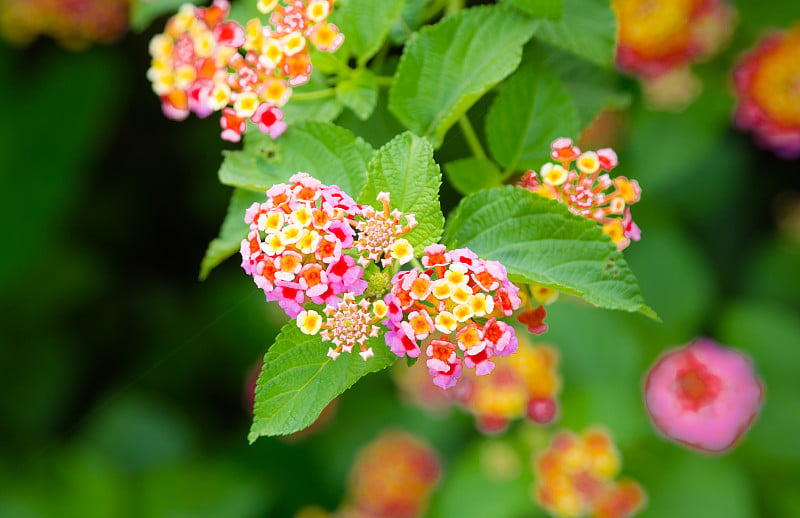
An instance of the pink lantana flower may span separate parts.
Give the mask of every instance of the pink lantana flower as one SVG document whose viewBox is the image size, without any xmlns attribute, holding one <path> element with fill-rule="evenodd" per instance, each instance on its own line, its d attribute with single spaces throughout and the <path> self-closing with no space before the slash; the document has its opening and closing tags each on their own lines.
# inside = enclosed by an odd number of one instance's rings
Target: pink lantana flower
<svg viewBox="0 0 800 518">
<path fill-rule="evenodd" d="M 693 448 L 714 452 L 721 452 L 730 448 L 749 427 L 759 412 L 763 397 L 762 385 L 755 374 L 750 359 L 739 351 L 721 346 L 709 339 L 700 338 L 683 347 L 676 348 L 662 355 L 648 373 L 645 384 L 645 400 L 648 411 L 656 427 L 666 436 Z"/>
</svg>

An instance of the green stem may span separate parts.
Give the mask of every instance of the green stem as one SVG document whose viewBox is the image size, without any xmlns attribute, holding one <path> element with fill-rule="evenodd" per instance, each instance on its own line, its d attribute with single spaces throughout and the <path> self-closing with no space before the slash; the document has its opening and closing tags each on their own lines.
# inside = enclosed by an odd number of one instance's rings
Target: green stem
<svg viewBox="0 0 800 518">
<path fill-rule="evenodd" d="M 391 45 L 388 39 L 382 46 L 379 51 L 375 56 L 372 61 L 371 67 L 375 73 L 379 73 L 382 69 L 389 52 Z"/>
<path fill-rule="evenodd" d="M 421 271 L 423 271 L 425 270 L 422 265 L 416 257 L 414 257 L 410 261 L 413 266 L 417 268 Z"/>
<path fill-rule="evenodd" d="M 475 158 L 482 159 L 486 159 L 487 156 L 467 116 L 463 115 L 459 120 L 459 125 L 468 144 Z"/>
<path fill-rule="evenodd" d="M 449 14 L 454 13 L 460 10 L 464 7 L 465 0 L 449 0 L 448 4 L 445 10 L 445 14 Z"/>
<path fill-rule="evenodd" d="M 293 93 L 291 97 L 292 101 L 301 102 L 310 101 L 328 98 L 329 97 L 333 97 L 335 94 L 335 88 L 329 88 L 325 89 L 306 92 Z"/>
<path fill-rule="evenodd" d="M 441 11 L 445 9 L 446 2 L 450 0 L 434 0 L 423 12 L 423 19 L 426 23 L 438 15 Z"/>
<path fill-rule="evenodd" d="M 389 87 L 393 85 L 395 81 L 395 77 L 393 76 L 376 76 L 376 81 L 379 86 L 389 86 Z"/>
<path fill-rule="evenodd" d="M 516 161 L 512 162 L 514 163 L 509 164 L 509 166 L 500 174 L 502 174 L 502 178 L 505 179 L 506 178 L 516 170 Z"/>
</svg>

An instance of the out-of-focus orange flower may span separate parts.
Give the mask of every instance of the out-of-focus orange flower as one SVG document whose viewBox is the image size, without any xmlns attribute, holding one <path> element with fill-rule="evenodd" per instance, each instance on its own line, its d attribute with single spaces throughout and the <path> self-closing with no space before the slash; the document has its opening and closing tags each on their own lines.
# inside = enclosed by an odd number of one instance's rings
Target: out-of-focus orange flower
<svg viewBox="0 0 800 518">
<path fill-rule="evenodd" d="M 736 11 L 723 0 L 613 0 L 612 5 L 617 17 L 619 29 L 617 64 L 623 70 L 644 78 L 652 78 L 713 54 L 729 39 Z"/>
<path fill-rule="evenodd" d="M 0 32 L 5 40 L 24 46 L 40 35 L 50 36 L 65 47 L 74 50 L 79 50 L 87 47 L 94 43 L 111 43 L 117 40 L 127 31 L 128 23 L 129 0 L 0 0 Z"/>
<path fill-rule="evenodd" d="M 483 433 L 494 434 L 505 430 L 511 421 L 523 417 L 541 425 L 549 424 L 557 417 L 558 407 L 557 401 L 561 386 L 561 381 L 558 371 L 559 356 L 557 350 L 547 345 L 531 345 L 526 338 L 520 336 L 517 353 L 507 357 L 498 358 L 493 372 L 486 376 L 477 376 L 471 372 L 464 375 L 462 383 L 449 392 L 429 385 L 424 366 L 416 365 L 410 369 L 403 367 L 397 371 L 397 378 L 403 392 L 415 403 L 431 411 L 441 411 L 457 403 L 475 416 L 477 426 Z"/>
<path fill-rule="evenodd" d="M 739 128 L 753 132 L 758 142 L 763 146 L 772 150 L 778 155 L 785 158 L 795 158 L 800 156 L 800 24 L 790 31 L 771 34 L 762 39 L 754 49 L 744 55 L 733 73 L 736 93 L 738 100 L 735 116 L 735 122 Z"/>
<path fill-rule="evenodd" d="M 349 494 L 353 504 L 353 509 L 342 514 L 346 516 L 360 516 L 374 518 L 412 518 L 422 516 L 426 508 L 429 497 L 439 480 L 441 472 L 440 462 L 434 450 L 423 440 L 407 433 L 395 430 L 389 430 L 383 432 L 360 451 L 350 474 L 349 483 Z"/>
<path fill-rule="evenodd" d="M 593 427 L 586 430 L 579 436 L 567 431 L 560 432 L 554 436 L 549 446 L 535 458 L 534 467 L 536 477 L 535 492 L 537 503 L 554 516 L 567 517 L 622 518 L 631 516 L 645 505 L 646 495 L 638 483 L 629 480 L 615 481 L 621 466 L 621 458 L 609 434 L 601 428 Z"/>
</svg>

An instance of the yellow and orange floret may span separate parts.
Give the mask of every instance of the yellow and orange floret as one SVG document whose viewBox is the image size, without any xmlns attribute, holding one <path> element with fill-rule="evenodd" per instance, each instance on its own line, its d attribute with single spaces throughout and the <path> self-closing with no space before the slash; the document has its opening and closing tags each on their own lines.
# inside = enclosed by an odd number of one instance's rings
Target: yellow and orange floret
<svg viewBox="0 0 800 518">
<path fill-rule="evenodd" d="M 744 55 L 733 73 L 737 102 L 735 117 L 736 124 L 741 129 L 753 132 L 758 142 L 763 146 L 772 150 L 778 155 L 785 158 L 795 158 L 800 156 L 800 23 L 788 31 L 769 34 L 761 40 L 755 48 Z"/>
<path fill-rule="evenodd" d="M 0 0 L 0 35 L 12 43 L 23 45 L 28 44 L 40 35 L 50 36 L 68 49 L 81 50 L 95 43 L 114 43 L 126 33 L 128 25 L 129 0 Z"/>
<path fill-rule="evenodd" d="M 603 233 L 607 234 L 620 250 L 625 249 L 632 241 L 638 241 L 641 236 L 640 228 L 632 221 L 629 207 L 640 200 L 641 190 L 637 181 L 621 176 L 612 179 L 608 173 L 618 165 L 618 158 L 615 152 L 609 148 L 583 152 L 568 138 L 557 138 L 551 145 L 551 157 L 554 161 L 543 165 L 538 175 L 533 169 L 525 174 L 518 185 L 528 189 L 544 197 L 555 200 L 566 205 L 569 210 L 575 214 L 593 219 L 602 225 Z M 574 161 L 577 171 L 570 169 Z"/>
<path fill-rule="evenodd" d="M 308 81 L 312 70 L 308 41 L 322 51 L 333 52 L 341 45 L 344 37 L 334 25 L 327 23 L 327 18 L 333 7 L 333 0 L 306 0 L 258 2 L 260 11 L 270 15 L 268 24 L 262 24 L 258 18 L 251 19 L 244 28 L 227 18 L 230 6 L 227 0 L 215 0 L 211 7 L 201 8 L 186 3 L 168 22 L 165 32 L 154 37 L 150 46 L 152 61 L 148 74 L 156 94 L 161 98 L 163 111 L 168 117 L 178 120 L 185 119 L 191 112 L 202 118 L 216 111 L 221 111 L 222 138 L 231 141 L 239 141 L 246 130 L 248 119 L 257 124 L 260 130 L 275 139 L 287 129 L 281 109 L 292 95 L 292 88 Z"/>
<path fill-rule="evenodd" d="M 549 446 L 534 459 L 535 482 L 534 491 L 536 502 L 554 516 L 569 518 L 590 516 L 594 518 L 623 518 L 631 516 L 646 505 L 646 495 L 639 484 L 629 479 L 615 480 L 621 468 L 621 458 L 609 434 L 601 428 L 591 427 L 579 435 L 563 430 L 553 437 Z"/>
</svg>

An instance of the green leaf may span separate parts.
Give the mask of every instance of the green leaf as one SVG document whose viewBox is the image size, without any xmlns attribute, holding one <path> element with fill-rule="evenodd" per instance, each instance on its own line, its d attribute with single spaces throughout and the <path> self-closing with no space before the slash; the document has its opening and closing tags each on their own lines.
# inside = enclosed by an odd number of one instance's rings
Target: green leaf
<svg viewBox="0 0 800 518">
<path fill-rule="evenodd" d="M 425 22 L 425 10 L 431 0 L 406 0 L 400 15 L 394 22 L 390 30 L 389 37 L 391 42 L 397 45 L 401 45 Z"/>
<path fill-rule="evenodd" d="M 542 66 L 523 66 L 507 81 L 491 106 L 486 121 L 486 132 L 489 148 L 494 159 L 508 171 L 536 169 L 549 160 L 550 143 L 558 137 L 578 136 L 579 124 L 578 110 L 566 88 L 556 76 Z"/>
<path fill-rule="evenodd" d="M 375 356 L 365 361 L 356 352 L 343 354 L 335 361 L 326 355 L 330 344 L 322 341 L 319 335 L 304 335 L 294 321 L 287 323 L 264 358 L 264 365 L 256 385 L 254 411 L 254 418 L 248 438 L 251 443 L 261 436 L 285 435 L 301 430 L 311 425 L 328 404 L 366 374 L 384 369 L 393 363 L 397 358 L 386 346 L 382 337 L 372 338 L 366 344 L 373 349 Z"/>
<path fill-rule="evenodd" d="M 604 68 L 610 68 L 614 63 L 617 25 L 615 16 L 607 0 L 563 0 L 563 18 L 559 21 L 551 21 L 545 20 L 537 21 L 537 39 L 582 57 Z"/>
<path fill-rule="evenodd" d="M 265 191 L 275 184 L 285 182 L 298 171 L 306 172 L 324 183 L 337 185 L 345 192 L 353 196 L 361 192 L 366 182 L 366 167 L 373 153 L 371 146 L 348 130 L 327 122 L 313 121 L 304 121 L 291 126 L 279 139 L 273 140 L 267 135 L 254 131 L 246 133 L 244 150 L 225 153 L 225 158 L 219 171 L 219 179 L 224 184 L 257 191 Z"/>
<path fill-rule="evenodd" d="M 368 166 L 368 181 L 365 189 L 359 198 L 360 203 L 375 204 L 378 192 L 390 192 L 390 206 L 406 214 L 415 214 L 418 225 L 405 236 L 419 255 L 425 246 L 438 242 L 444 223 L 439 201 L 439 188 L 441 184 L 441 172 L 433 157 L 433 148 L 427 139 L 406 132 L 399 135 L 378 150 Z"/>
<path fill-rule="evenodd" d="M 618 109 L 627 108 L 631 102 L 631 94 L 621 87 L 619 74 L 611 70 L 601 68 L 583 59 L 578 59 L 563 51 L 546 45 L 540 44 L 535 52 L 536 60 L 542 62 L 545 66 L 559 77 L 577 106 L 580 118 L 580 124 L 582 128 L 588 126 L 603 108 Z"/>
<path fill-rule="evenodd" d="M 581 297 L 594 305 L 606 308 L 640 312 L 657 319 L 655 312 L 644 303 L 635 277 L 622 255 L 594 221 L 570 213 L 565 206 L 518 187 L 506 186 L 473 194 L 465 198 L 449 218 L 443 240 L 450 248 L 468 247 L 481 257 L 499 261 L 505 266 L 512 280 L 543 285 Z"/>
<path fill-rule="evenodd" d="M 443 166 L 448 180 L 455 189 L 460 193 L 466 195 L 484 189 L 495 187 L 502 185 L 503 176 L 501 172 L 493 162 L 487 159 L 470 157 L 450 162 Z"/>
<path fill-rule="evenodd" d="M 153 21 L 163 15 L 176 13 L 181 5 L 188 3 L 195 4 L 203 3 L 199 0 L 156 0 L 152 1 L 134 0 L 131 6 L 130 17 L 130 27 L 135 32 L 142 32 L 148 28 Z"/>
<path fill-rule="evenodd" d="M 378 85 L 374 74 L 367 69 L 359 69 L 337 85 L 336 92 L 337 99 L 344 105 L 351 109 L 362 121 L 368 119 L 374 110 L 378 99 Z"/>
<path fill-rule="evenodd" d="M 405 0 L 382 0 L 377 2 L 373 0 L 351 0 L 342 5 L 335 18 L 342 33 L 346 35 L 353 53 L 358 59 L 359 63 L 363 64 L 376 54 L 385 40 L 394 22 L 400 15 Z"/>
<path fill-rule="evenodd" d="M 390 91 L 389 108 L 401 123 L 418 135 L 429 137 L 435 148 L 439 147 L 446 132 L 482 95 L 516 69 L 521 59 L 522 46 L 532 35 L 536 24 L 523 14 L 501 6 L 482 6 L 464 10 L 446 17 L 436 25 L 424 27 L 407 42 L 397 71 L 396 80 Z"/>
<path fill-rule="evenodd" d="M 361 136 L 374 147 L 377 148 L 388 142 L 398 134 L 405 130 L 402 126 L 388 110 L 387 103 L 388 91 L 385 89 L 379 89 L 377 102 L 375 108 L 370 116 L 367 120 L 362 120 L 356 116 L 352 110 L 348 110 L 344 112 L 336 119 L 336 123 L 340 126 L 348 129 L 354 133 Z"/>
<path fill-rule="evenodd" d="M 564 9 L 564 0 L 503 0 L 503 3 L 513 6 L 534 17 L 540 18 L 544 18 L 552 20 L 561 20 Z"/>
<path fill-rule="evenodd" d="M 329 122 L 334 120 L 342 112 L 343 106 L 331 89 L 331 96 L 310 100 L 301 100 L 301 96 L 308 93 L 327 90 L 329 86 L 325 78 L 315 67 L 307 84 L 293 88 L 293 94 L 298 96 L 281 108 L 284 114 L 284 120 L 291 126 L 302 120 L 315 120 Z"/>
<path fill-rule="evenodd" d="M 239 250 L 241 241 L 247 236 L 249 227 L 244 221 L 245 210 L 255 202 L 265 202 L 265 194 L 243 189 L 235 189 L 231 197 L 226 215 L 218 237 L 210 242 L 201 264 L 199 278 L 204 281 L 213 269 Z"/>
</svg>

